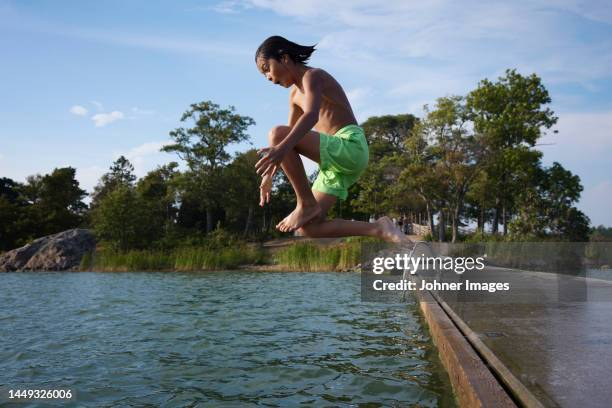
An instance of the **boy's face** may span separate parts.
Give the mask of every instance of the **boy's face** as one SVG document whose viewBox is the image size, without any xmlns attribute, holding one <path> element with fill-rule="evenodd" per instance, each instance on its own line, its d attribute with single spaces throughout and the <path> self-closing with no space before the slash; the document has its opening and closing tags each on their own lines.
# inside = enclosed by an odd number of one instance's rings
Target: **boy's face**
<svg viewBox="0 0 612 408">
<path fill-rule="evenodd" d="M 265 59 L 262 57 L 257 58 L 257 67 L 260 72 L 265 75 L 267 79 L 274 83 L 282 86 L 287 87 L 291 86 L 291 80 L 288 74 L 286 63 L 277 60 L 273 58 Z M 287 57 L 282 56 L 286 61 Z"/>
</svg>

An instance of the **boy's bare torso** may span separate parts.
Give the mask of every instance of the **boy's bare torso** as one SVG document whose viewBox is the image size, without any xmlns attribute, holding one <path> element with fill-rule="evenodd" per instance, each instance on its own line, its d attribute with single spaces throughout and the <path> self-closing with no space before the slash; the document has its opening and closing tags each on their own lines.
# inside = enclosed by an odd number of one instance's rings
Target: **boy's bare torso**
<svg viewBox="0 0 612 408">
<path fill-rule="evenodd" d="M 320 72 L 322 80 L 322 95 L 319 112 L 319 117 L 314 129 L 317 131 L 332 135 L 345 126 L 352 124 L 357 124 L 356 120 L 347 97 L 339 83 L 329 74 L 323 70 L 318 68 L 313 68 Z M 305 103 L 305 96 L 297 86 L 293 85 L 291 89 L 290 98 L 290 112 L 289 125 L 293 126 L 299 117 L 303 112 L 303 107 Z"/>
</svg>

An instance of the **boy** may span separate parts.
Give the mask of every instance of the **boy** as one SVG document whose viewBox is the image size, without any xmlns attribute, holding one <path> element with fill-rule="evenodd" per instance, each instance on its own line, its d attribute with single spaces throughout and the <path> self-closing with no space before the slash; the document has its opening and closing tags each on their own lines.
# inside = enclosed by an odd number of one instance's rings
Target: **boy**
<svg viewBox="0 0 612 408">
<path fill-rule="evenodd" d="M 255 60 L 258 69 L 269 81 L 287 88 L 291 87 L 289 103 L 289 126 L 276 126 L 269 133 L 269 147 L 257 150 L 267 154 L 255 164 L 257 173 L 263 177 L 260 189 L 260 206 L 269 202 L 273 176 L 280 165 L 291 183 L 296 194 L 297 208 L 275 227 L 282 232 L 297 231 L 309 237 L 373 236 L 390 242 L 401 243 L 407 240 L 404 234 L 396 228 L 388 217 L 382 217 L 373 223 L 337 219 L 326 220 L 326 213 L 338 199 L 346 200 L 348 188 L 355 182 L 368 165 L 368 147 L 363 130 L 357 123 L 348 100 L 342 88 L 331 75 L 322 69 L 310 67 L 305 64 L 316 48 L 312 46 L 302 46 L 279 36 L 272 36 L 265 40 L 256 51 Z M 320 167 L 318 176 L 310 190 L 300 154 L 318 163 Z"/>
</svg>

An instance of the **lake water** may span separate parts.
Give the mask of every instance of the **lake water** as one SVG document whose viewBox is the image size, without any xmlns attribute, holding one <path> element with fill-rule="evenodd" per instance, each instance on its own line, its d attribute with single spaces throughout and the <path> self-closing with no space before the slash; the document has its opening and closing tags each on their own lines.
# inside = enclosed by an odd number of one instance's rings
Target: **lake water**
<svg viewBox="0 0 612 408">
<path fill-rule="evenodd" d="M 360 274 L 344 273 L 275 273 L 226 271 L 202 273 L 73 273 L 57 272 L 1 274 L 0 339 L 0 387 L 24 389 L 71 389 L 75 396 L 69 406 L 188 406 L 235 407 L 262 406 L 380 406 L 455 406 L 449 381 L 414 304 L 381 304 L 360 302 Z"/>
</svg>

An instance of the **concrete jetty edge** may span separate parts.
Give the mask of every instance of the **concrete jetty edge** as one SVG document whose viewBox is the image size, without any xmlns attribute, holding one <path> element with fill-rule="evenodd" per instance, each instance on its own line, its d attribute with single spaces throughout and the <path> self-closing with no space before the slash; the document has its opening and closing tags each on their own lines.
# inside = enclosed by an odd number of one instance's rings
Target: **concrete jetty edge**
<svg viewBox="0 0 612 408">
<path fill-rule="evenodd" d="M 466 337 L 456 325 L 434 296 L 428 291 L 413 291 L 418 301 L 420 309 L 428 325 L 432 339 L 438 350 L 440 358 L 449 375 L 454 392 L 461 407 L 515 407 L 523 405 L 523 401 L 508 392 L 473 347 Z M 418 286 L 420 278 L 414 276 Z M 541 407 L 542 405 L 528 405 Z"/>
<path fill-rule="evenodd" d="M 431 294 L 447 314 L 470 343 L 477 353 L 493 371 L 495 375 L 505 388 L 522 406 L 529 408 L 557 407 L 559 405 L 551 400 L 544 401 L 544 403 L 540 400 L 517 378 L 512 373 L 501 361 L 490 348 L 486 346 L 479 337 L 452 309 L 447 303 L 434 293 Z"/>
</svg>

